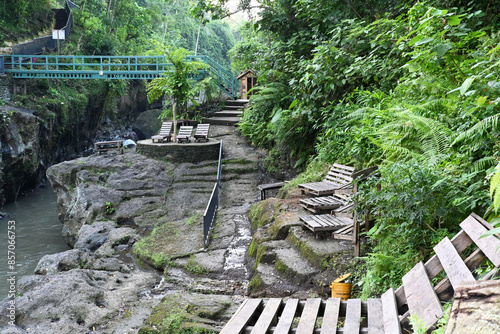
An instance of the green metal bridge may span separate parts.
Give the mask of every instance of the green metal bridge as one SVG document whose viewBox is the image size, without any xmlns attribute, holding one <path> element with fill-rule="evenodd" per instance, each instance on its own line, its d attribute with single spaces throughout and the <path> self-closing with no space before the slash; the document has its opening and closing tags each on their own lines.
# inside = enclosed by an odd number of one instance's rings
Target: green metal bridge
<svg viewBox="0 0 500 334">
<path fill-rule="evenodd" d="M 60 56 L 10 55 L 5 57 L 4 64 L 5 73 L 10 73 L 15 78 L 51 78 L 74 79 L 152 79 L 160 77 L 173 66 L 165 56 Z M 194 79 L 201 79 L 210 75 L 214 77 L 219 87 L 233 99 L 237 98 L 238 81 L 236 77 L 208 56 L 187 56 L 185 61 L 190 62 L 197 61 L 207 64 L 210 68 L 200 70 Z"/>
</svg>

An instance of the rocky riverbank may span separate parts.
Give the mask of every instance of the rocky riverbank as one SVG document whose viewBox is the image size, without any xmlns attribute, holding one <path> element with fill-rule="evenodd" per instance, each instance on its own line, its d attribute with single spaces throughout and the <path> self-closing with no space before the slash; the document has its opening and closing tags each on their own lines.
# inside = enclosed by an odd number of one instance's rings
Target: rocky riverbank
<svg viewBox="0 0 500 334">
<path fill-rule="evenodd" d="M 212 126 L 211 139 L 224 141 L 221 204 L 208 248 L 203 247 L 202 216 L 216 179 L 217 163 L 212 161 L 195 164 L 179 164 L 147 158 L 132 151 L 119 155 L 114 154 L 81 158 L 55 165 L 46 173 L 58 196 L 58 203 L 64 238 L 74 248 L 66 252 L 46 256 L 40 260 L 34 275 L 19 279 L 16 303 L 16 327 L 0 327 L 2 333 L 182 333 L 182 328 L 217 333 L 234 312 L 246 295 L 305 297 L 324 293 L 325 285 L 337 272 L 331 269 L 337 255 L 349 256 L 351 245 L 325 240 L 315 241 L 313 237 L 298 226 L 298 215 L 301 210 L 293 193 L 286 200 L 270 199 L 251 206 L 259 200 L 257 186 L 263 176 L 259 168 L 261 155 L 236 133 L 234 127 Z M 8 299 L 0 303 L 0 324 L 7 323 Z M 246 217 L 250 209 L 252 223 Z"/>
</svg>

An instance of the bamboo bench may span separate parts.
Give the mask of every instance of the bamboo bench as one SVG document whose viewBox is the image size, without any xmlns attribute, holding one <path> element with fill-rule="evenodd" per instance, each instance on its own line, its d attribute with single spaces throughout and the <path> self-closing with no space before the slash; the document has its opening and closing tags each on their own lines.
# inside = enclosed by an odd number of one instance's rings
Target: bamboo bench
<svg viewBox="0 0 500 334">
<path fill-rule="evenodd" d="M 123 140 L 117 140 L 115 141 L 98 142 L 94 143 L 94 151 L 100 155 L 102 153 L 106 153 L 106 152 L 115 150 L 123 154 L 124 152 Z"/>
<path fill-rule="evenodd" d="M 422 320 L 426 329 L 432 329 L 443 313 L 441 304 L 451 299 L 459 283 L 476 280 L 472 272 L 486 260 L 490 260 L 496 268 L 480 279 L 489 280 L 500 266 L 500 240 L 494 236 L 480 237 L 493 227 L 480 217 L 473 213 L 460 224 L 461 230 L 451 239 L 445 238 L 433 248 L 436 254 L 425 263 L 419 262 L 402 279 L 403 284 L 397 290 L 389 289 L 380 297 L 366 300 L 352 299 L 346 301 L 330 298 L 325 301 L 317 298 L 300 301 L 296 299 L 283 300 L 273 297 L 266 302 L 261 299 L 248 299 L 244 302 L 222 330 L 221 334 L 231 334 L 250 333 L 255 334 L 278 333 L 293 333 L 297 334 L 312 333 L 328 334 L 339 333 L 349 334 L 354 333 L 372 333 L 401 334 L 403 328 L 408 327 L 408 316 L 415 315 Z M 444 269 L 446 276 L 434 285 L 431 281 Z M 463 254 L 465 250 L 471 254 L 467 257 Z"/>
</svg>

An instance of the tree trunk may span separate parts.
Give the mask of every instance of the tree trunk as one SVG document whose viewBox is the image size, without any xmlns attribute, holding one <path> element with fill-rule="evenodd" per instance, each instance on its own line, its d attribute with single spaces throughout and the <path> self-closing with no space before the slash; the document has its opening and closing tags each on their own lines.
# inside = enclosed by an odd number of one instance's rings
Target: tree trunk
<svg viewBox="0 0 500 334">
<path fill-rule="evenodd" d="M 109 20 L 109 16 L 111 7 L 112 0 L 108 0 L 108 3 L 106 16 Z"/>
</svg>

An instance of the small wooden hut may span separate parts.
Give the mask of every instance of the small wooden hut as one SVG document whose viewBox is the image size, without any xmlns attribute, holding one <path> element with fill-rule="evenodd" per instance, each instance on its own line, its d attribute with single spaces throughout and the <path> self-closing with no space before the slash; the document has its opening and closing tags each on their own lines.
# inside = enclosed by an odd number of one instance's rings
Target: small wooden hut
<svg viewBox="0 0 500 334">
<path fill-rule="evenodd" d="M 239 81 L 240 79 L 240 87 L 241 97 L 243 98 L 248 97 L 247 95 L 248 91 L 252 89 L 256 84 L 257 80 L 257 78 L 253 70 L 246 70 L 236 77 Z M 251 91 L 249 95 L 253 95 L 253 91 L 252 93 Z"/>
</svg>

